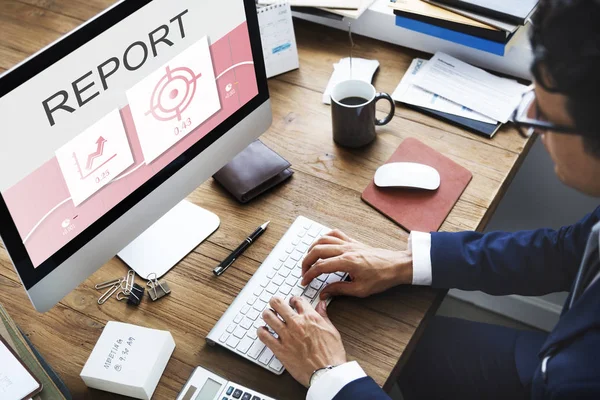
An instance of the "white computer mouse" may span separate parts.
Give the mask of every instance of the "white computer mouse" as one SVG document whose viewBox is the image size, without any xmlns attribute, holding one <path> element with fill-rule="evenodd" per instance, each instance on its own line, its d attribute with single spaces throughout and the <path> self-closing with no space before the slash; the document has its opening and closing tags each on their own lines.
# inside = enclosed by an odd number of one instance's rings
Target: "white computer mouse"
<svg viewBox="0 0 600 400">
<path fill-rule="evenodd" d="M 423 164 L 404 162 L 386 164 L 377 169 L 374 179 L 376 186 L 384 188 L 388 187 L 409 188 L 413 188 L 429 190 L 437 190 L 440 185 L 441 179 L 437 170 L 432 167 Z"/>
</svg>

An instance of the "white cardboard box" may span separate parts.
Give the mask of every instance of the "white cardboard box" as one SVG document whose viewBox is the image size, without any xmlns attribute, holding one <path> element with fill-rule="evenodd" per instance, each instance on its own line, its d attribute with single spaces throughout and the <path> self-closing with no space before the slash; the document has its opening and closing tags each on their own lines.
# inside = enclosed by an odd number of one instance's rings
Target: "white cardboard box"
<svg viewBox="0 0 600 400">
<path fill-rule="evenodd" d="M 88 387 L 136 398 L 149 400 L 152 396 L 171 356 L 175 347 L 175 342 L 170 332 L 151 329 L 129 324 L 111 321 L 107 324 L 83 369 L 80 375 Z"/>
</svg>

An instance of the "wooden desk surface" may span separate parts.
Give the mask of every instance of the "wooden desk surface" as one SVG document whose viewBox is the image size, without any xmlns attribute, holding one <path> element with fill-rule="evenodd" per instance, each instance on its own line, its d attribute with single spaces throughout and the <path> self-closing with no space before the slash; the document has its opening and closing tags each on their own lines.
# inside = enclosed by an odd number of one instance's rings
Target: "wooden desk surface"
<svg viewBox="0 0 600 400">
<path fill-rule="evenodd" d="M 343 230 L 352 236 L 371 245 L 399 249 L 405 248 L 408 234 L 361 201 L 360 194 L 370 181 L 376 168 L 384 163 L 406 137 L 415 137 L 472 171 L 475 177 L 441 228 L 446 231 L 483 229 L 531 144 L 524 140 L 513 129 L 503 128 L 492 141 L 399 106 L 394 121 L 380 129 L 377 141 L 363 150 L 346 150 L 335 146 L 332 140 L 329 107 L 321 104 L 321 96 L 332 71 L 332 64 L 348 54 L 346 33 L 296 20 L 301 69 L 269 81 L 273 110 L 273 126 L 261 139 L 292 163 L 295 173 L 292 180 L 246 206 L 239 205 L 211 180 L 199 187 L 189 199 L 221 216 L 221 228 L 166 276 L 173 291 L 170 297 L 153 304 L 145 301 L 137 310 L 113 300 L 102 306 L 97 305 L 98 294 L 92 284 L 125 275 L 126 267 L 114 258 L 48 313 L 39 314 L 32 308 L 4 249 L 0 249 L 0 301 L 66 383 L 75 398 L 111 398 L 115 396 L 86 388 L 79 375 L 107 320 L 116 320 L 171 331 L 178 345 L 154 395 L 158 399 L 174 399 L 195 366 L 201 365 L 228 378 L 277 398 L 301 399 L 306 391 L 287 374 L 277 377 L 226 350 L 207 346 L 204 337 L 296 217 L 302 215 Z M 415 343 L 425 319 L 435 311 L 445 293 L 427 288 L 402 287 L 368 299 L 337 298 L 330 306 L 330 317 L 341 332 L 350 359 L 356 359 L 378 383 L 388 388 L 406 357 L 401 357 L 409 345 Z M 114 0 L 0 0 L 0 73 L 77 26 L 111 4 Z M 356 36 L 355 56 L 380 60 L 381 68 L 375 79 L 376 89 L 391 93 L 415 56 L 427 56 L 411 50 Z M 211 271 L 252 229 L 267 220 L 273 221 L 268 230 L 222 278 L 214 278 Z"/>
</svg>

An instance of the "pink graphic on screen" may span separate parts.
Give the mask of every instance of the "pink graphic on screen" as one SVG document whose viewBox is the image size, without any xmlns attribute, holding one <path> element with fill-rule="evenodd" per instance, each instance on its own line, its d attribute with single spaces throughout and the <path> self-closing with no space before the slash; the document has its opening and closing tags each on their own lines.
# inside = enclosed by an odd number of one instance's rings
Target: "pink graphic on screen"
<svg viewBox="0 0 600 400">
<path fill-rule="evenodd" d="M 180 122 L 182 118 L 182 114 L 188 107 L 191 103 L 194 97 L 196 89 L 196 80 L 201 77 L 201 74 L 196 75 L 190 68 L 183 67 L 175 68 L 172 72 L 168 65 L 164 76 L 155 87 L 151 97 L 150 109 L 145 115 L 152 115 L 156 120 L 163 121 L 169 121 L 175 118 Z M 185 89 L 183 91 L 182 85 Z"/>
<path fill-rule="evenodd" d="M 48 161 L 27 177 L 3 193 L 4 198 L 34 266 L 37 267 L 175 159 L 228 118 L 259 93 L 255 74 L 247 24 L 243 23 L 209 47 L 218 92 L 219 110 L 151 162 L 146 164 L 130 106 L 120 109 L 120 115 L 133 160 L 132 164 L 95 193 L 76 206 L 56 156 Z M 162 69 L 166 82 L 159 83 L 166 94 L 166 98 L 177 102 L 178 107 L 152 108 L 157 102 L 148 101 L 146 110 L 152 115 L 162 113 L 161 118 L 170 118 L 176 121 L 185 111 L 188 97 L 193 98 L 193 87 L 200 76 L 176 70 Z M 84 179 L 91 174 L 97 174 L 113 153 L 106 152 L 110 143 L 102 134 L 89 143 L 90 149 L 87 153 L 77 153 L 77 162 L 81 168 L 81 178 Z M 186 81 L 186 86 L 169 85 L 177 76 Z M 190 90 L 180 89 L 184 86 Z"/>
</svg>

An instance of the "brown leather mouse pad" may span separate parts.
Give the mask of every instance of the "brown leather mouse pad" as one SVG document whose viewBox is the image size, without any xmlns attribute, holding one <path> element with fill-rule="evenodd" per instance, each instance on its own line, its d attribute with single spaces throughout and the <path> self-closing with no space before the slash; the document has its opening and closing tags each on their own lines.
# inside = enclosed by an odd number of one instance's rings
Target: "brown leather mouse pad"
<svg viewBox="0 0 600 400">
<path fill-rule="evenodd" d="M 414 230 L 426 232 L 437 231 L 440 227 L 460 197 L 472 178 L 472 173 L 463 167 L 431 148 L 416 139 L 406 138 L 387 162 L 413 162 L 428 165 L 434 168 L 439 172 L 441 179 L 440 187 L 436 191 L 402 188 L 378 188 L 373 180 L 362 194 L 362 199 L 367 203 L 410 232 Z"/>
</svg>

